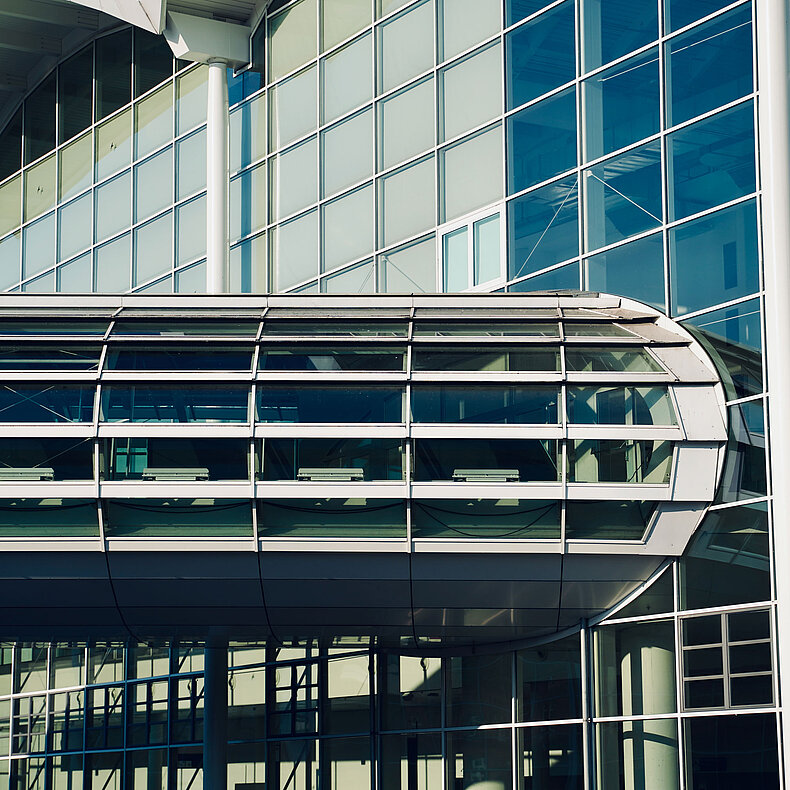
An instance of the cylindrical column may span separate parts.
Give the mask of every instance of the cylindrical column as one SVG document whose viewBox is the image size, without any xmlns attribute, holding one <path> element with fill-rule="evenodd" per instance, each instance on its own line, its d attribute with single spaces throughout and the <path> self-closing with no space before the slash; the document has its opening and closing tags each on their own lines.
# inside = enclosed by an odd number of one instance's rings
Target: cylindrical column
<svg viewBox="0 0 790 790">
<path fill-rule="evenodd" d="M 211 60 L 208 65 L 207 136 L 207 202 L 206 230 L 207 256 L 207 293 L 218 294 L 227 292 L 228 183 L 228 110 L 227 62 L 222 60 Z"/>
<path fill-rule="evenodd" d="M 790 509 L 790 436 L 790 353 L 790 208 L 790 126 L 788 96 L 790 65 L 788 54 L 788 0 L 758 0 L 756 4 L 759 95 L 759 118 L 760 177 L 763 194 L 762 203 L 763 245 L 769 421 L 770 457 L 773 484 L 774 542 L 776 572 L 778 675 L 782 682 L 782 695 L 785 705 L 790 695 L 790 595 L 790 531 L 786 520 Z M 785 719 L 782 751 L 785 769 L 790 765 L 790 745 L 789 730 Z"/>
<path fill-rule="evenodd" d="M 203 787 L 213 790 L 227 790 L 227 750 L 228 678 L 227 644 L 206 644 L 205 652 L 204 691 L 203 766 Z"/>
</svg>

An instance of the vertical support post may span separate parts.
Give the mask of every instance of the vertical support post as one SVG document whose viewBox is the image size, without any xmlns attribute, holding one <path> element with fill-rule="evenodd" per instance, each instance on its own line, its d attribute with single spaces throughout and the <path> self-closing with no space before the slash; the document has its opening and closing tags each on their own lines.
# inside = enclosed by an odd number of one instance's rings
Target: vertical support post
<svg viewBox="0 0 790 790">
<path fill-rule="evenodd" d="M 774 517 L 773 544 L 776 567 L 777 631 L 778 670 L 781 704 L 787 705 L 790 694 L 790 574 L 790 533 L 786 522 L 790 507 L 790 423 L 790 356 L 787 351 L 790 344 L 790 125 L 788 95 L 789 62 L 788 53 L 788 0 L 758 0 L 756 4 L 757 60 L 759 83 L 758 113 L 762 195 L 763 244 L 770 452 Z M 785 711 L 781 730 L 783 734 L 781 750 L 785 772 L 790 764 L 790 728 Z"/>
<path fill-rule="evenodd" d="M 206 643 L 205 651 L 204 688 L 203 770 L 203 786 L 212 790 L 227 790 L 227 749 L 228 681 L 227 677 L 228 665 L 228 649 L 227 642 Z"/>
<path fill-rule="evenodd" d="M 228 287 L 227 261 L 228 219 L 228 110 L 227 61 L 213 58 L 208 63 L 207 136 L 207 214 L 206 218 L 207 268 L 207 294 L 218 294 L 226 292 Z"/>
</svg>

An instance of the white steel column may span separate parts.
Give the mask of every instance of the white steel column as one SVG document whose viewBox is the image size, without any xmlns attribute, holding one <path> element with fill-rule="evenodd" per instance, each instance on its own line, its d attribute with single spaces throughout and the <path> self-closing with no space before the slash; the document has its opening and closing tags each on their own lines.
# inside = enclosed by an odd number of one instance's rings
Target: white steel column
<svg viewBox="0 0 790 790">
<path fill-rule="evenodd" d="M 759 95 L 759 142 L 761 167 L 765 303 L 770 451 L 772 478 L 774 525 L 773 535 L 776 567 L 776 593 L 778 604 L 777 643 L 782 702 L 786 707 L 790 698 L 790 367 L 790 119 L 788 115 L 788 0 L 756 0 Z M 790 766 L 790 723 L 784 713 L 782 750 L 785 774 Z"/>
<path fill-rule="evenodd" d="M 208 63 L 207 140 L 207 199 L 206 230 L 207 254 L 207 294 L 225 293 L 228 288 L 228 218 L 228 110 L 227 61 L 213 58 Z"/>
</svg>

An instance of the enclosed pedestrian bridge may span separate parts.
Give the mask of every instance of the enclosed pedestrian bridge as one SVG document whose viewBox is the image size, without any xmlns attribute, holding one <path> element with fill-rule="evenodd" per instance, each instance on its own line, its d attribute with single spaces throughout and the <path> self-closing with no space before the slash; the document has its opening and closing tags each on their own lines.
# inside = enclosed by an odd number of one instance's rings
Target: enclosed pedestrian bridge
<svg viewBox="0 0 790 790">
<path fill-rule="evenodd" d="M 551 634 L 601 612 L 637 589 L 670 556 L 681 555 L 716 492 L 727 434 L 723 386 L 703 347 L 681 326 L 644 305 L 594 293 L 401 297 L 1 297 L 0 304 L 0 631 L 7 638 L 89 639 L 131 635 L 136 639 L 299 639 L 341 634 L 409 647 L 496 642 Z"/>
</svg>

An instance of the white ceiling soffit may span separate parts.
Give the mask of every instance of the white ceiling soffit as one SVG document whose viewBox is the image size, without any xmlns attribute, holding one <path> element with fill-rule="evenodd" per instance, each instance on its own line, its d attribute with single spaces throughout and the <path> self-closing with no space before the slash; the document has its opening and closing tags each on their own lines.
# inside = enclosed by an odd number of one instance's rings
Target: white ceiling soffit
<svg viewBox="0 0 790 790">
<path fill-rule="evenodd" d="M 161 33 L 164 28 L 165 20 L 166 0 L 70 0 L 70 2 L 103 12 L 113 17 L 154 33 Z"/>
</svg>

